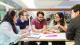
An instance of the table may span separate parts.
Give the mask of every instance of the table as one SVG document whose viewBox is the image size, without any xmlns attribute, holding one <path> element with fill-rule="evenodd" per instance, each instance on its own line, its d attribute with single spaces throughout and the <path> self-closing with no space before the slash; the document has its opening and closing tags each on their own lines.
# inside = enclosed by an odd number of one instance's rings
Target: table
<svg viewBox="0 0 80 45">
<path fill-rule="evenodd" d="M 22 39 L 21 41 L 27 42 L 28 41 L 37 41 L 38 43 L 37 44 L 39 45 L 40 43 L 40 41 L 50 41 L 48 42 L 55 41 L 70 41 L 66 39 L 66 33 L 57 33 L 45 34 L 39 33 L 41 34 L 36 34 L 36 36 L 32 34 L 30 34 L 34 37 L 30 37 Z"/>
<path fill-rule="evenodd" d="M 66 38 L 66 34 L 64 33 L 53 33 L 49 34 L 38 34 L 41 36 L 38 38 L 39 37 L 29 38 L 30 37 L 22 39 L 21 41 L 68 41 Z M 33 36 L 34 36 L 34 35 L 33 34 Z"/>
</svg>

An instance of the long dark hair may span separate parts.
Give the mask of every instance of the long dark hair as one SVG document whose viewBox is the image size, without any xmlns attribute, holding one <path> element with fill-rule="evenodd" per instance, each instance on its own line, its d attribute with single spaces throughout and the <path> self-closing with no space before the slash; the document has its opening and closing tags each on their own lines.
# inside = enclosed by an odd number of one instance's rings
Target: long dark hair
<svg viewBox="0 0 80 45">
<path fill-rule="evenodd" d="M 13 19 L 16 14 L 17 13 L 13 10 L 11 10 L 7 12 L 2 21 L 2 22 L 6 21 L 10 23 L 14 32 L 17 34 L 15 25 Z"/>
<path fill-rule="evenodd" d="M 59 12 L 55 14 L 59 14 L 57 15 L 59 16 L 61 20 L 60 21 L 60 25 L 64 26 L 65 25 L 64 18 L 64 14 L 61 12 Z M 54 19 L 54 23 L 56 26 L 57 23 Z"/>
</svg>

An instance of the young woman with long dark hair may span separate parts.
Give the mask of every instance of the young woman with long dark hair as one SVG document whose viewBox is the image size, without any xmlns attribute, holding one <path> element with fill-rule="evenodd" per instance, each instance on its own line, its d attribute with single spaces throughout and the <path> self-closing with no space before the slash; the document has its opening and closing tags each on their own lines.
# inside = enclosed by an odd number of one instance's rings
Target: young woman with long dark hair
<svg viewBox="0 0 80 45">
<path fill-rule="evenodd" d="M 17 31 L 16 24 L 15 26 L 16 20 L 16 12 L 13 10 L 11 10 L 7 12 L 2 21 L 0 25 L 0 45 L 10 45 L 10 43 L 16 44 L 21 38 L 23 38 L 24 35 L 27 35 L 25 34 L 19 35 Z"/>
</svg>

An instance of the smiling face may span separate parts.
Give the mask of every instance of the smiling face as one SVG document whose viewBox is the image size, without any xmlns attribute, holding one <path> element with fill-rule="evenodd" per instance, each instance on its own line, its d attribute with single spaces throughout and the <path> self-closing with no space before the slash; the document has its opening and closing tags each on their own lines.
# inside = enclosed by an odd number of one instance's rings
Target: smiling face
<svg viewBox="0 0 80 45">
<path fill-rule="evenodd" d="M 57 22 L 59 22 L 61 19 L 59 15 L 57 14 L 54 15 L 54 20 Z"/>
<path fill-rule="evenodd" d="M 28 16 L 27 12 L 23 12 L 22 16 L 21 14 L 20 17 L 22 20 L 25 20 L 29 18 L 29 14 Z"/>
<path fill-rule="evenodd" d="M 38 14 L 37 19 L 40 21 L 44 20 L 44 16 L 42 14 Z"/>
<path fill-rule="evenodd" d="M 29 16 L 27 12 L 24 12 L 23 14 L 23 18 L 26 19 L 28 19 Z"/>
</svg>

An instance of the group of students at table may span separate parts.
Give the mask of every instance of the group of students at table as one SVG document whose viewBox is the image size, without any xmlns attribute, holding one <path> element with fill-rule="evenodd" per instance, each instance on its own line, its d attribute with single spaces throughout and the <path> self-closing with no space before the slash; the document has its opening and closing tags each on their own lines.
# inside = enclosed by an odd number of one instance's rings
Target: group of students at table
<svg viewBox="0 0 80 45">
<path fill-rule="evenodd" d="M 41 33 L 46 33 L 44 34 L 49 33 L 62 32 L 66 32 L 66 27 L 65 22 L 64 19 L 65 21 L 64 14 L 60 12 L 59 12 L 54 15 L 53 14 L 54 18 L 53 21 L 52 19 L 49 25 L 47 25 L 47 22 L 44 18 L 44 13 L 42 12 L 37 12 L 37 16 L 34 20 L 33 18 L 31 22 L 32 26 L 32 31 L 34 32 L 38 32 L 38 34 L 40 30 Z M 53 40 L 52 45 L 65 45 L 65 41 L 54 41 Z M 43 41 L 39 44 L 42 45 L 48 45 L 48 42 L 44 41 Z M 29 42 L 30 45 L 38 45 L 34 43 L 36 42 Z M 47 29 L 47 27 L 48 27 L 48 28 Z"/>
<path fill-rule="evenodd" d="M 1 36 L 0 34 L 0 39 L 4 39 L 2 40 L 0 40 L 0 45 L 6 45 L 13 44 L 10 42 L 14 42 L 14 45 L 18 45 L 16 43 L 21 39 L 28 36 L 27 35 L 28 32 L 26 28 L 30 27 L 29 26 L 29 17 L 28 19 L 29 16 L 27 11 L 25 10 L 21 10 L 19 13 L 19 18 L 17 19 L 16 14 L 17 13 L 13 10 L 9 10 L 11 11 L 8 11 L 2 21 L 0 27 L 1 25 L 0 30 L 1 28 L 0 32 Z M 45 16 L 44 12 L 40 11 L 38 11 L 36 15 L 36 18 L 31 20 L 32 31 L 38 33 L 36 32 L 40 33 L 39 32 L 43 33 L 47 33 L 51 32 L 49 33 L 60 32 L 66 32 L 66 30 L 65 21 L 63 20 L 65 20 L 64 15 L 63 13 L 59 12 L 52 16 L 54 16 L 54 19 L 50 21 L 52 22 L 48 25 L 47 26 L 47 22 L 45 18 L 43 17 Z M 53 42 L 53 44 L 58 45 L 58 44 L 65 45 L 65 42 Z M 30 45 L 36 45 L 36 43 L 34 42 L 30 42 L 32 41 L 28 42 L 29 44 Z M 39 45 L 48 45 L 48 42 L 44 42 L 46 41 L 40 43 L 42 44 Z M 19 26 L 20 28 L 20 30 L 16 27 Z M 24 43 L 20 44 L 23 45 L 23 44 Z M 17 20 L 16 22 L 16 18 Z M 54 29 L 55 28 L 57 29 Z"/>
</svg>

